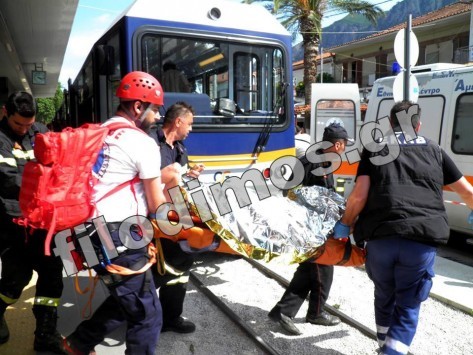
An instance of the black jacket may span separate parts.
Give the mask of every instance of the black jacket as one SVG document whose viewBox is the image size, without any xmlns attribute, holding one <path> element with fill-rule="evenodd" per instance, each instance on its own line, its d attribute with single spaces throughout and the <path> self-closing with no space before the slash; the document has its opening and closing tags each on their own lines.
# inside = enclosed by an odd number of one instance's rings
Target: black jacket
<svg viewBox="0 0 473 355">
<path fill-rule="evenodd" d="M 387 164 L 377 166 L 365 161 L 372 155 L 365 153 L 360 163 L 359 170 L 365 159 L 364 165 L 369 170 L 370 188 L 366 204 L 355 225 L 354 236 L 356 241 L 396 237 L 401 237 L 432 245 L 444 244 L 448 241 L 449 231 L 446 212 L 443 201 L 443 190 L 444 180 L 442 154 L 440 147 L 436 143 L 419 136 L 416 140 L 409 142 L 400 141 L 400 154 L 395 160 Z"/>
<path fill-rule="evenodd" d="M 310 163 L 304 155 L 300 160 L 304 167 L 304 179 L 302 182 L 302 186 L 319 186 L 324 187 L 328 189 L 334 190 L 334 181 L 333 174 L 329 174 L 321 176 L 315 175 L 311 171 L 320 167 L 324 167 L 324 163 Z"/>
<path fill-rule="evenodd" d="M 36 133 L 40 133 L 47 132 L 47 128 L 43 125 L 39 123 L 35 123 L 29 130 L 26 135 L 22 137 L 15 134 L 11 129 L 7 122 L 6 116 L 0 122 L 0 218 L 7 218 L 10 216 L 16 217 L 21 215 L 19 204 L 19 195 L 24 167 L 27 161 L 34 159 L 34 154 L 33 150 L 34 144 L 34 137 Z"/>
</svg>

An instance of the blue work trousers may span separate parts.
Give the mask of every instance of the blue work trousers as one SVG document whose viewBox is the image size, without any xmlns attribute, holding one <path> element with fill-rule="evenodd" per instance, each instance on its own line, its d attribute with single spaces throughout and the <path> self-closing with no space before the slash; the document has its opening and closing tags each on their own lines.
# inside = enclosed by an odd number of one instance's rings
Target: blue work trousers
<svg viewBox="0 0 473 355">
<path fill-rule="evenodd" d="M 433 267 L 437 248 L 429 245 L 398 237 L 369 241 L 366 246 L 367 250 L 366 269 L 368 275 L 374 283 L 375 289 L 375 299 L 374 303 L 378 342 L 384 354 L 394 355 L 407 354 L 410 345 L 416 332 L 421 302 L 427 299 L 431 288 L 434 275 Z"/>
<path fill-rule="evenodd" d="M 162 311 L 150 270 L 143 273 L 126 277 L 120 282 L 114 285 L 107 285 L 110 295 L 94 313 L 90 319 L 80 323 L 76 329 L 67 339 L 75 348 L 87 354 L 98 344 L 104 340 L 105 336 L 123 324 L 127 323 L 126 336 L 126 355 L 154 355 L 162 325 Z M 112 260 L 113 264 L 131 268 L 144 259 L 147 252 L 145 247 L 138 250 L 130 251 Z M 118 234 L 116 231 L 110 234 L 116 246 L 118 242 Z"/>
</svg>

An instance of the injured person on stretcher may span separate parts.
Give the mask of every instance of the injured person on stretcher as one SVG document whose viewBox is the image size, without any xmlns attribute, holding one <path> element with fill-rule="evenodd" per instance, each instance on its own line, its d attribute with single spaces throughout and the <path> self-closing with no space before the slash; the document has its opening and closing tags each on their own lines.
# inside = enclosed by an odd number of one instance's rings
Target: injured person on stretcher
<svg viewBox="0 0 473 355">
<path fill-rule="evenodd" d="M 251 203 L 241 208 L 239 201 L 227 200 L 222 206 L 222 201 L 215 197 L 209 185 L 202 184 L 202 192 L 205 199 L 205 207 L 199 197 L 200 205 L 193 201 L 192 195 L 183 190 L 180 202 L 187 201 L 186 209 L 181 205 L 167 213 L 168 220 L 153 221 L 156 237 L 170 239 L 180 244 L 181 248 L 187 252 L 194 253 L 209 251 L 235 254 L 258 260 L 269 262 L 275 260 L 289 264 L 310 261 L 328 265 L 357 266 L 364 264 L 365 255 L 364 250 L 352 244 L 350 240 L 338 240 L 331 238 L 332 229 L 343 213 L 345 205 L 345 199 L 331 190 L 317 186 L 292 188 L 287 197 L 281 195 L 273 196 L 260 200 L 254 190 L 247 190 Z M 180 223 L 181 227 L 179 233 L 165 234 L 171 224 L 174 231 Z M 226 208 L 230 208 L 231 212 L 220 214 Z M 222 196 L 236 196 L 230 194 Z"/>
</svg>

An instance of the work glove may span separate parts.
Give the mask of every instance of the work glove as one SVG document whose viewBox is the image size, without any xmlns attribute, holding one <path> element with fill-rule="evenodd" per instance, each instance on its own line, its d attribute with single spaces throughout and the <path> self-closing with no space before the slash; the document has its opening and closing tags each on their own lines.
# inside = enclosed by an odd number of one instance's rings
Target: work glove
<svg viewBox="0 0 473 355">
<path fill-rule="evenodd" d="M 333 231 L 333 238 L 337 239 L 341 239 L 346 238 L 349 236 L 350 232 L 350 227 L 344 224 L 343 224 L 339 219 L 334 226 Z"/>
<path fill-rule="evenodd" d="M 471 211 L 468 217 L 468 223 L 473 226 L 473 211 Z"/>
</svg>

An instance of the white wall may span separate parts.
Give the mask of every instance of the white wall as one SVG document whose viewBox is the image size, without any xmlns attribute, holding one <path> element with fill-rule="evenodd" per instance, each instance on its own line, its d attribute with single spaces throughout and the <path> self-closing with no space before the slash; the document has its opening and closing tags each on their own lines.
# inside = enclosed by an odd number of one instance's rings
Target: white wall
<svg viewBox="0 0 473 355">
<path fill-rule="evenodd" d="M 293 71 L 293 79 L 294 85 L 297 85 L 298 83 L 303 81 L 304 69 L 302 68 Z"/>
<path fill-rule="evenodd" d="M 368 86 L 369 84 L 369 75 L 375 73 L 376 73 L 376 58 L 374 57 L 363 58 L 362 78 L 362 87 Z"/>
</svg>

